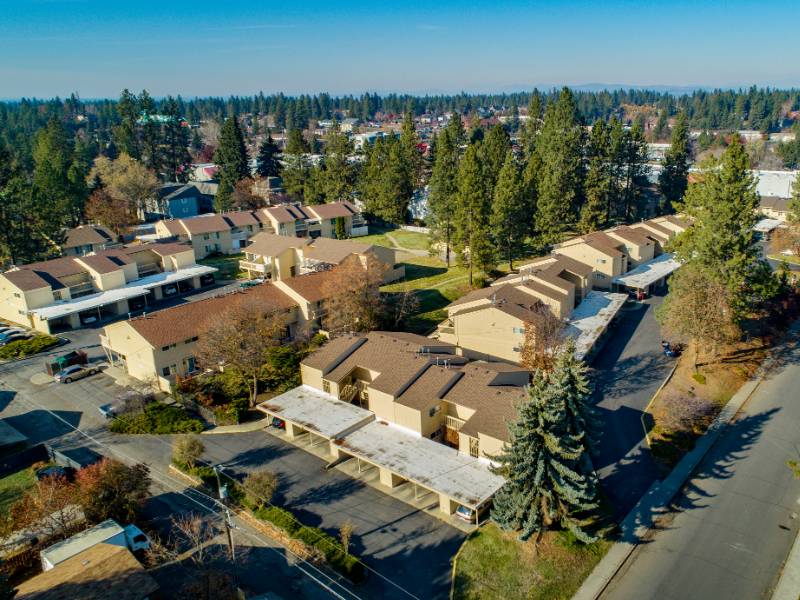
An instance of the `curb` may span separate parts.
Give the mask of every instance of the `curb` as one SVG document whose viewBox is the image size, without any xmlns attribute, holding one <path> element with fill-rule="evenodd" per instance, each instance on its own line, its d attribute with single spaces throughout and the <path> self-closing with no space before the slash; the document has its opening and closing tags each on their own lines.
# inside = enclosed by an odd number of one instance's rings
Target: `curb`
<svg viewBox="0 0 800 600">
<path fill-rule="evenodd" d="M 771 597 L 771 600 L 797 600 L 800 587 L 800 535 L 798 535 L 785 562 L 777 585 Z"/>
<path fill-rule="evenodd" d="M 473 533 L 468 534 L 460 546 L 458 550 L 454 556 L 452 562 L 451 583 L 450 587 L 449 600 L 454 600 L 455 596 L 455 580 L 457 563 L 461 553 L 469 540 L 475 532 L 471 532 Z"/>
<path fill-rule="evenodd" d="M 596 600 L 601 596 L 613 579 L 621 570 L 641 541 L 652 527 L 655 519 L 671 500 L 675 497 L 723 432 L 758 388 L 766 375 L 772 370 L 773 364 L 781 353 L 781 347 L 776 347 L 774 352 L 762 363 L 754 378 L 744 383 L 736 393 L 723 408 L 704 434 L 696 441 L 695 446 L 673 469 L 665 479 L 652 485 L 621 523 L 621 541 L 614 544 L 607 554 L 589 575 L 571 600 Z M 785 337 L 800 330 L 800 320 L 786 331 Z"/>
<path fill-rule="evenodd" d="M 263 419 L 249 423 L 240 425 L 218 426 L 208 430 L 201 432 L 201 435 L 230 434 L 235 433 L 243 433 L 261 430 L 269 426 L 269 419 Z"/>
<path fill-rule="evenodd" d="M 649 432 L 645 423 L 644 419 L 650 408 L 663 389 L 669 382 L 671 380 L 679 365 L 679 361 L 677 359 L 668 375 L 658 388 L 647 404 L 644 408 L 640 417 L 640 421 L 642 425 L 644 432 L 646 443 L 649 449 L 651 444 L 649 436 Z"/>
</svg>

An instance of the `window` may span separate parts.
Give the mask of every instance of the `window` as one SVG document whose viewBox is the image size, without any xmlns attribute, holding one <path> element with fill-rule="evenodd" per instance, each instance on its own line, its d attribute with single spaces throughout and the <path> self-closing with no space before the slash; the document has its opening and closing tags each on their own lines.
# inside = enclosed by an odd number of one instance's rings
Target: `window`
<svg viewBox="0 0 800 600">
<path fill-rule="evenodd" d="M 470 437 L 469 440 L 469 452 L 471 457 L 478 458 L 479 456 L 479 439 Z"/>
<path fill-rule="evenodd" d="M 597 259 L 597 263 L 600 264 L 606 264 L 606 259 Z"/>
<path fill-rule="evenodd" d="M 516 334 L 524 334 L 524 327 L 514 327 L 513 329 L 513 333 Z"/>
<path fill-rule="evenodd" d="M 54 291 L 53 294 L 54 300 L 62 300 L 62 292 L 60 291 Z M 18 294 L 15 294 L 15 296 L 18 296 Z"/>
<path fill-rule="evenodd" d="M 209 234 L 204 234 L 203 238 L 204 240 L 208 240 L 210 239 Z"/>
<path fill-rule="evenodd" d="M 172 349 L 176 347 L 176 345 L 174 342 L 173 344 L 167 345 L 162 347 L 161 349 L 162 351 L 166 351 L 170 349 Z"/>
<path fill-rule="evenodd" d="M 330 382 L 326 380 L 323 380 L 323 391 L 326 393 L 330 394 Z"/>
<path fill-rule="evenodd" d="M 595 273 L 595 277 L 598 279 L 605 279 L 605 275 L 601 273 Z"/>
<path fill-rule="evenodd" d="M 170 365 L 170 366 L 162 368 L 162 375 L 166 377 L 168 377 L 176 372 L 176 365 Z"/>
<path fill-rule="evenodd" d="M 16 292 L 12 295 L 17 298 L 21 298 L 21 294 Z M 54 293 L 54 298 L 55 296 L 55 291 Z M 58 292 L 59 294 L 60 296 L 60 292 Z"/>
<path fill-rule="evenodd" d="M 185 344 L 189 344 L 198 340 L 198 337 L 196 336 L 189 338 L 184 341 Z"/>
<path fill-rule="evenodd" d="M 220 238 L 220 234 L 219 232 L 215 232 L 215 238 L 218 239 Z"/>
<path fill-rule="evenodd" d="M 429 409 L 429 417 L 433 417 L 440 412 L 441 408 L 438 404 Z"/>
</svg>

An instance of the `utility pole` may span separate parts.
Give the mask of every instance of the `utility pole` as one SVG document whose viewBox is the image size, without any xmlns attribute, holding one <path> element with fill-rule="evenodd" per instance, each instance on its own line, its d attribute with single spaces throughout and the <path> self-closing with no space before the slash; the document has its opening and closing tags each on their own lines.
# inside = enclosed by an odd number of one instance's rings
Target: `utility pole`
<svg viewBox="0 0 800 600">
<path fill-rule="evenodd" d="M 220 475 L 220 466 L 214 464 L 212 468 L 215 474 L 217 480 L 219 501 L 224 510 L 223 520 L 225 527 L 229 552 L 229 556 L 232 567 L 235 585 L 238 593 L 241 594 L 237 569 L 235 559 L 235 546 L 233 536 L 233 530 L 234 526 L 232 522 L 232 518 L 227 505 L 228 494 L 227 489 L 227 485 L 222 485 Z"/>
</svg>

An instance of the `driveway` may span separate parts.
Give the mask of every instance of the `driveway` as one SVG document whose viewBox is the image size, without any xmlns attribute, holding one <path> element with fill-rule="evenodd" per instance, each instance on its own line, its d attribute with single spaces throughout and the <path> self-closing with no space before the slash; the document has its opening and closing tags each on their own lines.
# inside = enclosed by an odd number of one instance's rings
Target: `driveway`
<svg viewBox="0 0 800 600">
<path fill-rule="evenodd" d="M 261 431 L 246 433 L 203 436 L 207 460 L 231 466 L 230 471 L 240 474 L 265 467 L 279 475 L 280 485 L 275 499 L 277 505 L 285 505 L 297 513 L 305 523 L 320 527 L 336 537 L 343 521 L 352 521 L 354 528 L 352 548 L 367 564 L 390 582 L 373 573 L 366 584 L 355 592 L 361 597 L 411 598 L 446 598 L 449 592 L 450 561 L 464 538 L 464 534 L 438 520 L 335 470 L 324 472 L 322 460 Z M 37 358 L 0 366 L 0 415 L 35 442 L 46 442 L 58 447 L 93 445 L 102 452 L 150 464 L 161 480 L 171 457 L 172 436 L 135 436 L 111 434 L 97 408 L 108 401 L 120 390 L 107 375 L 96 375 L 69 384 L 33 383 L 30 378 L 43 371 L 44 358 Z M 102 354 L 87 331 L 69 333 L 77 345 L 88 346 L 88 351 L 98 359 Z M 72 429 L 78 428 L 92 436 L 93 444 Z M 71 345 L 58 350 L 71 350 Z"/>
<path fill-rule="evenodd" d="M 659 471 L 646 445 L 642 420 L 643 411 L 671 369 L 674 361 L 664 356 L 660 344 L 662 339 L 659 326 L 654 315 L 655 308 L 662 302 L 662 297 L 655 296 L 646 300 L 636 309 L 623 311 L 615 332 L 609 339 L 593 363 L 596 405 L 599 410 L 603 425 L 602 435 L 593 457 L 595 467 L 602 481 L 605 492 L 613 506 L 615 517 L 620 518 L 626 514 L 659 476 Z"/>
</svg>

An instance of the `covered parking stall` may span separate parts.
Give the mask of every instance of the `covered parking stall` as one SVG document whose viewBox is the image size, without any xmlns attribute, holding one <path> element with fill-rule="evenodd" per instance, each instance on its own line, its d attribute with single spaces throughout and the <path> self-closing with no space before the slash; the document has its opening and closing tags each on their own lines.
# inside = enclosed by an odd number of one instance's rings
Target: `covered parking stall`
<svg viewBox="0 0 800 600">
<path fill-rule="evenodd" d="M 358 473 L 378 469 L 380 483 L 387 488 L 393 489 L 405 484 L 411 485 L 415 500 L 432 493 L 437 497 L 439 510 L 450 516 L 462 505 L 473 515 L 473 521 L 478 521 L 495 493 L 505 482 L 502 477 L 491 472 L 489 463 L 484 459 L 474 458 L 400 427 L 377 420 L 372 412 L 338 400 L 323 392 L 304 385 L 258 404 L 258 409 L 284 422 L 287 438 L 296 442 L 307 436 L 306 447 L 318 446 L 327 442 L 329 454 L 335 464 L 351 458 L 356 460 Z"/>
<path fill-rule="evenodd" d="M 682 265 L 671 253 L 664 253 L 650 261 L 644 263 L 624 274 L 613 278 L 612 282 L 615 290 L 623 292 L 634 292 L 648 295 L 654 288 L 661 288 L 665 285 L 667 277 Z"/>
<path fill-rule="evenodd" d="M 136 311 L 136 307 L 144 308 L 152 303 L 165 298 L 164 289 L 169 286 L 174 287 L 177 293 L 178 284 L 211 275 L 213 279 L 213 273 L 218 269 L 208 266 L 196 265 L 189 268 L 160 273 L 139 279 L 122 287 L 99 292 L 74 299 L 65 300 L 43 307 L 30 310 L 29 312 L 37 329 L 45 329 L 49 332 L 53 332 L 79 328 L 104 322 Z M 193 284 L 190 289 L 195 289 Z"/>
</svg>

